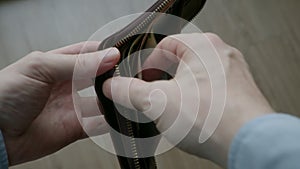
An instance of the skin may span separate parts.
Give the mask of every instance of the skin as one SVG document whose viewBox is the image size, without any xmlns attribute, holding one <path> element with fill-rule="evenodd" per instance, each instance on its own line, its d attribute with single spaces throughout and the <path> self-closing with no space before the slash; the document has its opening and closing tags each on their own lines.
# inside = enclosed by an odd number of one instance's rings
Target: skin
<svg viewBox="0 0 300 169">
<path fill-rule="evenodd" d="M 225 168 L 227 167 L 228 154 L 232 140 L 241 127 L 253 119 L 274 112 L 273 110 L 255 83 L 242 54 L 236 49 L 226 44 L 216 35 L 209 33 L 205 34 L 183 34 L 171 36 L 166 38 L 159 43 L 156 49 L 145 62 L 144 66 L 146 76 L 150 77 L 145 81 L 133 78 L 117 77 L 108 80 L 104 83 L 103 90 L 105 95 L 121 105 L 138 110 L 142 112 L 151 119 L 155 121 L 157 128 L 162 132 L 171 126 L 177 129 L 172 132 L 174 133 L 165 135 L 169 142 L 173 143 L 177 143 L 178 137 L 186 124 L 193 124 L 192 129 L 187 134 L 185 138 L 179 142 L 176 146 L 187 152 L 210 160 Z M 224 72 L 219 72 L 215 71 L 210 73 L 218 76 L 224 73 L 227 86 L 225 89 L 227 93 L 223 115 L 217 127 L 207 141 L 203 143 L 199 142 L 200 131 L 205 133 L 209 133 L 208 129 L 203 127 L 206 118 L 210 107 L 212 97 L 209 77 L 205 69 L 199 61 L 199 57 L 212 57 L 217 53 L 224 68 Z M 150 82 L 146 82 L 157 78 L 161 72 L 156 70 L 148 69 L 154 66 L 165 69 L 173 65 L 177 66 L 175 76 L 170 80 L 161 80 Z M 192 109 L 193 105 L 198 105 L 196 121 Z M 176 124 L 175 120 L 181 109 L 183 116 Z M 199 88 L 195 90 L 191 84 L 196 82 Z M 222 84 L 221 80 L 217 79 L 217 84 Z M 196 97 L 200 93 L 200 100 Z M 158 110 L 163 110 L 163 112 L 157 111 Z"/>
<path fill-rule="evenodd" d="M 183 34 L 168 37 L 159 43 L 156 49 L 149 57 L 143 66 L 146 69 L 156 66 L 166 69 L 175 66 L 175 76 L 170 80 L 160 80 L 149 82 L 158 78 L 161 72 L 156 70 L 150 70 L 144 71 L 145 81 L 131 78 L 117 77 L 107 80 L 102 87 L 106 96 L 126 107 L 137 109 L 155 121 L 158 129 L 162 132 L 169 128 L 175 121 L 179 111 L 182 110 L 184 116 L 175 125 L 178 129 L 182 128 L 182 124 L 193 124 L 192 128 L 183 140 L 177 144 L 176 139 L 182 130 L 175 130 L 173 135 L 164 135 L 168 140 L 186 152 L 208 159 L 226 168 L 227 164 L 227 156 L 232 140 L 241 127 L 254 118 L 274 112 L 256 85 L 242 55 L 239 51 L 223 42 L 217 35 L 209 34 Z M 94 135 L 106 133 L 106 123 L 102 115 L 94 116 L 95 108 L 87 109 L 83 114 L 94 117 L 87 120 L 79 121 L 75 112 L 72 97 L 72 85 L 74 66 L 79 62 L 79 72 L 82 76 L 74 80 L 93 79 L 92 72 L 96 67 L 97 76 L 112 68 L 119 59 L 119 53 L 114 49 L 96 52 L 99 42 L 88 42 L 84 47 L 82 43 L 47 52 L 33 52 L 11 65 L 0 71 L 0 126 L 6 145 L 10 166 L 37 159 L 52 153 L 77 140 L 88 137 L 82 129 L 94 131 Z M 200 131 L 208 132 L 203 126 L 209 110 L 212 97 L 209 77 L 199 60 L 199 56 L 211 56 L 215 52 L 219 55 L 224 68 L 227 87 L 225 88 L 227 93 L 224 111 L 220 122 L 210 138 L 204 143 L 199 142 Z M 193 118 L 192 105 L 200 105 L 196 110 L 197 117 Z M 187 105 L 179 106 L 184 100 L 188 100 Z M 190 85 L 194 83 L 198 84 L 197 90 Z M 89 100 L 83 100 L 83 104 L 89 104 Z M 219 76 L 220 72 L 211 72 Z M 187 96 L 182 101 L 180 96 Z M 200 94 L 200 100 L 196 98 Z M 79 56 L 80 52 L 85 54 Z"/>
<path fill-rule="evenodd" d="M 74 108 L 72 97 L 72 82 L 74 66 L 80 59 L 81 63 L 79 69 L 84 77 L 92 79 L 89 72 L 96 67 L 97 76 L 112 68 L 119 59 L 119 52 L 115 49 L 110 49 L 96 52 L 99 42 L 88 42 L 73 45 L 47 52 L 33 52 L 11 65 L 0 71 L 0 77 L 1 81 L 0 88 L 0 125 L 5 142 L 10 166 L 37 159 L 55 152 L 73 142 L 79 139 L 87 137 L 81 125 L 85 126 L 87 130 L 101 127 L 104 130 L 98 130 L 98 134 L 102 134 L 108 132 L 104 129 L 106 124 L 102 116 L 82 122 L 78 120 Z M 95 110 L 87 110 L 86 113 L 91 114 Z M 88 104 L 88 99 L 85 103 Z"/>
</svg>

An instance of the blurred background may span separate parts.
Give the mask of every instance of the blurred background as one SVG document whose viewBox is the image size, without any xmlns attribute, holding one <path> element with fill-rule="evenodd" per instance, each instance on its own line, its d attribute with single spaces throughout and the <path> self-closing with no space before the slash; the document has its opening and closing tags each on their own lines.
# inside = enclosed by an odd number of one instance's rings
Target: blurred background
<svg viewBox="0 0 300 169">
<path fill-rule="evenodd" d="M 226 42 L 236 47 L 244 54 L 257 83 L 276 111 L 288 113 L 300 116 L 300 65 L 300 18 L 300 0 L 207 0 L 206 5 L 201 13 L 193 21 L 201 30 L 216 33 Z M 46 51 L 74 43 L 87 40 L 94 32 L 107 23 L 122 16 L 143 11 L 156 0 L 37 0 L 0 0 L 0 69 L 10 64 L 34 50 Z M 115 156 L 108 153 L 101 149 L 88 139 L 73 144 L 54 154 L 39 160 L 13 167 L 13 169 L 87 169 L 114 169 L 119 167 Z M 184 168 L 195 169 L 219 169 L 216 165 L 204 160 L 191 156 L 176 149 L 174 149 L 158 157 L 158 167 L 162 169 L 180 169 Z"/>
</svg>

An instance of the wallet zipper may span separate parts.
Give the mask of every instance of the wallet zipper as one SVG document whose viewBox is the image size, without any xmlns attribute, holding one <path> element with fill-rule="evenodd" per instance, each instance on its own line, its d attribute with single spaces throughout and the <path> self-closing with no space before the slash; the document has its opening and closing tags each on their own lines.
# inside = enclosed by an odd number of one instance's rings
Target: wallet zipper
<svg viewBox="0 0 300 169">
<path fill-rule="evenodd" d="M 132 37 L 137 34 L 154 19 L 155 19 L 155 14 L 158 13 L 163 13 L 167 11 L 174 3 L 177 0 L 163 0 L 152 12 L 148 12 L 151 13 L 146 19 L 139 24 L 130 32 L 123 38 L 119 41 L 118 41 L 114 47 L 119 48 L 129 41 L 131 37 Z M 115 66 L 115 74 L 116 76 L 120 76 L 120 73 L 119 66 L 117 63 Z"/>
<path fill-rule="evenodd" d="M 150 12 L 149 16 L 139 24 L 127 35 L 122 39 L 116 43 L 115 47 L 119 48 L 129 41 L 131 37 L 137 34 L 147 26 L 148 26 L 150 22 L 154 20 L 156 16 L 156 13 L 163 13 L 167 11 L 173 4 L 176 0 L 164 0 L 151 12 Z M 136 139 L 135 139 L 133 130 L 133 126 L 130 120 L 126 119 L 126 124 L 128 135 L 130 138 L 130 147 L 132 155 L 133 153 L 133 158 L 134 168 L 137 169 L 141 169 L 141 165 L 139 159 L 139 155 L 137 149 Z M 121 75 L 118 64 L 116 64 L 115 67 L 115 74 L 116 76 L 120 76 Z"/>
<path fill-rule="evenodd" d="M 148 13 L 151 13 L 146 19 L 136 26 L 136 28 L 131 31 L 131 32 L 118 42 L 116 43 L 115 47 L 121 47 L 123 45 L 127 42 L 128 42 L 131 37 L 137 34 L 146 26 L 154 19 L 155 19 L 155 14 L 158 13 L 163 13 L 167 11 L 172 5 L 176 0 L 163 0 L 158 6 L 158 7 L 151 12 Z"/>
</svg>

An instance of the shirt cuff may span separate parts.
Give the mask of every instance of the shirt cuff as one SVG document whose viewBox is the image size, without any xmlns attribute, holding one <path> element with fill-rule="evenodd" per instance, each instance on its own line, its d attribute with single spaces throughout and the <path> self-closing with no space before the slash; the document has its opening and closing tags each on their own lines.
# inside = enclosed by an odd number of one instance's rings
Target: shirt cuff
<svg viewBox="0 0 300 169">
<path fill-rule="evenodd" d="M 228 166 L 229 169 L 241 169 L 239 168 L 248 169 L 266 169 L 264 168 L 281 169 L 283 168 L 288 169 L 295 168 L 299 168 L 300 164 L 299 162 L 300 156 L 300 146 L 299 142 L 300 138 L 300 122 L 299 118 L 290 115 L 284 114 L 270 114 L 255 119 L 249 122 L 242 127 L 233 140 L 230 149 L 229 153 Z"/>
<path fill-rule="evenodd" d="M 4 140 L 1 130 L 0 131 L 0 169 L 8 169 L 8 159 L 6 149 Z"/>
</svg>

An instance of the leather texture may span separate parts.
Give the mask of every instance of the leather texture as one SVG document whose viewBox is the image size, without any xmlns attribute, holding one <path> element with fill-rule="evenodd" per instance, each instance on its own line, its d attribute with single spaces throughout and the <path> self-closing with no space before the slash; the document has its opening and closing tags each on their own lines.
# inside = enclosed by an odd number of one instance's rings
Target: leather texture
<svg viewBox="0 0 300 169">
<path fill-rule="evenodd" d="M 131 68 L 124 66 L 118 66 L 102 75 L 96 78 L 95 84 L 95 88 L 99 101 L 99 106 L 106 120 L 113 129 L 110 133 L 117 154 L 126 154 L 132 158 L 122 156 L 118 156 L 119 164 L 122 169 L 156 169 L 157 167 L 154 156 L 157 145 L 159 142 L 159 137 L 148 144 L 146 149 L 136 140 L 133 138 L 146 138 L 159 135 L 159 133 L 153 122 L 145 123 L 138 123 L 130 120 L 122 115 L 125 114 L 135 119 L 148 119 L 142 113 L 123 107 L 113 102 L 104 96 L 102 90 L 102 86 L 105 80 L 112 77 L 117 72 L 119 76 L 132 77 L 131 70 L 142 64 L 143 60 L 139 59 L 139 55 L 135 55 L 132 60 Z M 174 15 L 189 21 L 193 19 L 199 12 L 205 4 L 205 0 L 158 0 L 155 4 L 148 9 L 145 14 L 143 14 L 135 20 L 119 31 L 105 39 L 99 46 L 99 51 L 111 47 L 117 47 L 121 54 L 120 62 L 121 62 L 133 53 L 146 48 L 154 48 L 162 39 L 168 35 L 180 33 L 181 29 L 185 26 L 181 23 L 170 23 L 166 20 L 160 20 L 158 14 L 148 23 L 138 30 L 136 35 L 130 36 L 131 32 L 139 27 L 141 23 L 145 21 L 152 13 L 160 12 Z M 155 29 L 166 29 L 166 35 L 155 34 L 151 33 L 139 33 L 139 31 L 143 32 L 144 30 Z M 124 142 L 119 133 L 132 138 L 132 142 Z M 144 158 L 143 154 L 152 155 L 152 156 Z M 168 78 L 168 75 L 165 75 L 160 78 Z M 135 78 L 139 78 L 136 74 Z"/>
</svg>

